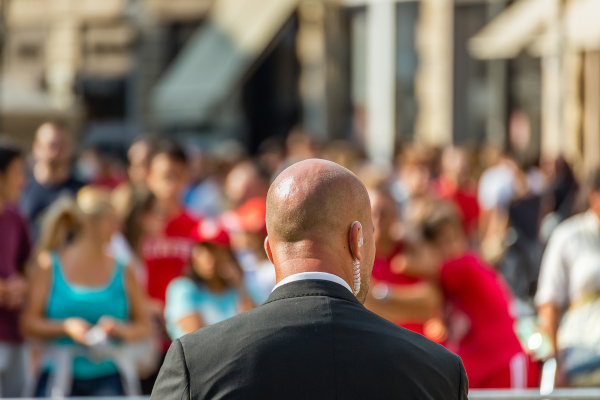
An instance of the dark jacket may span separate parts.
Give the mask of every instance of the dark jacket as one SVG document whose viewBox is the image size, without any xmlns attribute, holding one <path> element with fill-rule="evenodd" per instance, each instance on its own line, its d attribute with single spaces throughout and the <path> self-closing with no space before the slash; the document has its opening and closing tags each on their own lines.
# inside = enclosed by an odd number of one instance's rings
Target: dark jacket
<svg viewBox="0 0 600 400">
<path fill-rule="evenodd" d="M 468 384 L 463 365 L 459 357 L 422 336 L 399 327 L 367 310 L 346 288 L 334 282 L 315 280 L 303 280 L 289 283 L 277 288 L 263 305 L 225 321 L 199 330 L 174 341 L 169 350 L 152 394 L 152 399 L 348 399 L 467 399 Z"/>
</svg>

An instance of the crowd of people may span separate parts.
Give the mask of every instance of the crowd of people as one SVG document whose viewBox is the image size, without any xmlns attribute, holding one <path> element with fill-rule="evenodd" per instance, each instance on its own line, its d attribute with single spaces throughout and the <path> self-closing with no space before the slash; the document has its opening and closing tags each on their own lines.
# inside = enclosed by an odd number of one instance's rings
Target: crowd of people
<svg viewBox="0 0 600 400">
<path fill-rule="evenodd" d="M 600 334 L 595 334 L 600 318 L 600 170 L 580 184 L 564 159 L 526 163 L 519 156 L 489 148 L 474 150 L 457 147 L 438 149 L 409 144 L 399 149 L 392 167 L 370 162 L 352 142 L 318 143 L 297 128 L 283 140 L 269 139 L 251 156 L 238 144 L 226 142 L 219 148 L 206 149 L 169 140 L 141 138 L 130 145 L 124 161 L 104 149 L 91 148 L 76 152 L 67 129 L 54 122 L 39 126 L 30 154 L 7 141 L 0 142 L 0 397 L 47 396 L 60 392 L 70 396 L 120 395 L 138 391 L 149 394 L 171 340 L 261 305 L 276 285 L 275 271 L 264 250 L 266 198 L 270 182 L 286 167 L 307 158 L 327 158 L 353 171 L 368 189 L 375 231 L 376 254 L 366 308 L 387 319 L 443 345 L 462 357 L 471 388 L 522 388 L 539 386 L 542 360 L 555 354 L 558 361 L 557 385 L 591 386 L 600 384 Z M 539 314 L 539 330 L 533 335 L 518 334 L 518 320 Z M 544 342 L 550 343 L 548 354 L 538 352 Z"/>
</svg>

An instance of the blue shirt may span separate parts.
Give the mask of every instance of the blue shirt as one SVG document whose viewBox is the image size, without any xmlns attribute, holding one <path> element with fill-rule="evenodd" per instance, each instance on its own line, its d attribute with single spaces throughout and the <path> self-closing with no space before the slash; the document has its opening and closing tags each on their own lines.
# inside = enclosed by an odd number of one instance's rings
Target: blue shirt
<svg viewBox="0 0 600 400">
<path fill-rule="evenodd" d="M 61 321 L 70 317 L 82 318 L 92 325 L 96 324 L 101 317 L 108 316 L 121 321 L 127 320 L 129 315 L 129 307 L 124 278 L 126 265 L 116 262 L 114 269 L 113 276 L 106 285 L 99 287 L 90 287 L 70 283 L 64 275 L 59 257 L 56 253 L 52 253 L 52 263 L 53 279 L 47 305 L 46 314 L 49 319 Z M 90 379 L 104 377 L 118 372 L 114 363 L 110 360 L 94 360 L 79 356 L 74 358 L 73 369 L 73 376 L 77 379 Z M 56 345 L 76 345 L 70 337 L 63 337 L 55 340 Z M 47 365 L 46 369 L 52 369 L 54 365 Z"/>
<path fill-rule="evenodd" d="M 168 285 L 166 296 L 165 317 L 168 333 L 173 340 L 186 334 L 179 325 L 179 320 L 196 313 L 200 315 L 205 325 L 211 325 L 229 318 L 239 313 L 240 296 L 239 291 L 233 288 L 229 288 L 220 293 L 214 293 L 201 283 L 196 283 L 188 278 L 181 277 L 174 280 Z"/>
</svg>

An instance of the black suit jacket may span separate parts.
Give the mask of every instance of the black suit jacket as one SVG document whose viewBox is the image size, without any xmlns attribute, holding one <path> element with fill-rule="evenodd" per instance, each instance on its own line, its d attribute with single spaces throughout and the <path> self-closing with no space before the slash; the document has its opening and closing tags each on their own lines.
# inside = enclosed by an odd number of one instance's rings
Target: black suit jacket
<svg viewBox="0 0 600 400">
<path fill-rule="evenodd" d="M 326 399 L 467 399 L 468 384 L 464 368 L 459 357 L 422 336 L 399 327 L 369 311 L 344 287 L 336 283 L 318 280 L 304 280 L 286 284 L 276 289 L 263 305 L 225 321 L 199 330 L 174 341 L 169 350 L 152 393 L 152 400 L 173 399 Z"/>
</svg>

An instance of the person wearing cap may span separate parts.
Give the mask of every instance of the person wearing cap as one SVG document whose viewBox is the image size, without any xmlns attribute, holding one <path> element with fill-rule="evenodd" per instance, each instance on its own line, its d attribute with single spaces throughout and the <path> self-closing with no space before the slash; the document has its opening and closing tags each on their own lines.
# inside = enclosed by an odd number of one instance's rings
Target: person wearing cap
<svg viewBox="0 0 600 400">
<path fill-rule="evenodd" d="M 268 298 L 276 283 L 276 278 L 274 266 L 268 258 L 264 248 L 264 241 L 267 235 L 266 226 L 266 197 L 255 197 L 248 200 L 234 212 L 226 213 L 222 218 L 224 224 L 232 236 L 232 247 L 244 272 L 245 287 L 254 304 L 262 304 Z"/>
<path fill-rule="evenodd" d="M 166 293 L 165 316 L 167 331 L 171 338 L 175 339 L 201 328 L 227 319 L 251 308 L 252 306 L 243 288 L 243 272 L 230 248 L 230 240 L 229 236 L 218 222 L 207 219 L 198 224 L 197 228 L 192 233 L 192 237 L 195 243 L 192 248 L 190 264 L 182 277 L 177 278 L 170 283 Z"/>
</svg>

